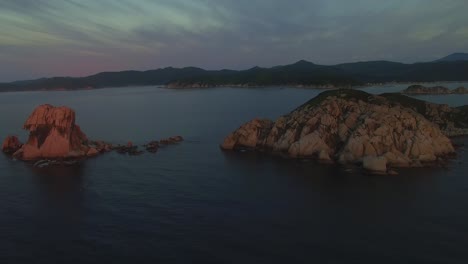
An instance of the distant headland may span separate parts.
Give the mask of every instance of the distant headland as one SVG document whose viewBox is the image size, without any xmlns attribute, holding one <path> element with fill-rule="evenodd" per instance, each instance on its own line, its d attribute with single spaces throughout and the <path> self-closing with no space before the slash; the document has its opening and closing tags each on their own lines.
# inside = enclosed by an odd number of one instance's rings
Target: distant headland
<svg viewBox="0 0 468 264">
<path fill-rule="evenodd" d="M 176 68 L 171 67 L 145 71 L 104 72 L 85 77 L 56 77 L 6 83 L 0 83 L 0 92 L 13 91 L 43 91 L 97 89 L 111 87 L 144 86 L 165 86 L 171 88 L 193 88 L 229 86 L 240 87 L 288 86 L 301 87 L 332 88 L 346 88 L 374 83 L 405 82 L 468 81 L 468 54 L 462 53 L 455 53 L 436 61 L 410 64 L 387 61 L 374 61 L 347 63 L 335 65 L 319 65 L 303 60 L 287 65 L 276 66 L 268 68 L 255 67 L 245 70 L 206 70 L 194 67 Z"/>
</svg>

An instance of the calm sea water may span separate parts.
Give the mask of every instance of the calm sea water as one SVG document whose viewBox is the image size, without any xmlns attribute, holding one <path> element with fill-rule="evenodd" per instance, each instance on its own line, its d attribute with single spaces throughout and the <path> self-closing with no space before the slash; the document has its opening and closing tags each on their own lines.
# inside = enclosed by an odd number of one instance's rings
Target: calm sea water
<svg viewBox="0 0 468 264">
<path fill-rule="evenodd" d="M 132 157 L 111 153 L 92 159 L 76 167 L 37 169 L 0 154 L 0 263 L 309 263 L 468 263 L 468 147 L 460 148 L 458 159 L 453 161 L 448 168 L 412 169 L 400 170 L 400 176 L 366 176 L 356 170 L 304 161 L 285 160 L 252 153 L 224 153 L 217 147 L 225 136 L 243 123 L 255 117 L 276 118 L 318 94 L 321 90 L 282 88 L 254 89 L 225 88 L 188 90 L 175 90 L 147 87 L 130 87 L 89 91 L 0 93 L 0 138 L 16 133 L 24 140 L 27 135 L 20 128 L 35 106 L 46 103 L 71 106 L 77 113 L 77 122 L 90 138 L 122 143 L 130 140 L 137 144 L 174 135 L 183 135 L 187 140 L 182 144 L 161 149 L 158 153 Z M 453 105 L 468 104 L 468 96 L 425 96 L 426 100 Z M 401 90 L 407 86 L 384 86 L 365 89 L 375 93 Z M 458 138 L 457 142 L 467 144 L 467 138 Z"/>
</svg>

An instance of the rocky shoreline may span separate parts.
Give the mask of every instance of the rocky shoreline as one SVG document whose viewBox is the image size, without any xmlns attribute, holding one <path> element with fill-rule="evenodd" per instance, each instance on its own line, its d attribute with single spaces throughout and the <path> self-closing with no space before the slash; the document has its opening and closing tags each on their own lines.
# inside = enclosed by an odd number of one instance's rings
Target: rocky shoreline
<svg viewBox="0 0 468 264">
<path fill-rule="evenodd" d="M 44 167 L 52 165 L 70 165 L 85 159 L 93 157 L 109 152 L 114 151 L 121 154 L 136 155 L 140 155 L 145 152 L 131 142 L 128 142 L 125 146 L 120 144 L 116 145 L 103 141 L 97 141 L 89 140 L 87 136 L 75 122 L 75 112 L 71 109 L 67 107 L 55 107 L 51 105 L 41 105 L 35 109 L 26 121 L 23 128 L 29 131 L 29 136 L 26 143 L 21 143 L 17 136 L 8 136 L 4 141 L 2 147 L 2 151 L 13 158 L 24 161 L 31 162 L 38 167 Z M 142 146 L 147 152 L 156 153 L 160 147 L 178 143 L 184 140 L 182 136 L 175 136 L 169 138 L 151 142 Z"/>
<path fill-rule="evenodd" d="M 360 164 L 370 172 L 382 174 L 392 172 L 391 168 L 400 167 L 419 167 L 445 161 L 456 153 L 448 135 L 465 133 L 468 127 L 468 116 L 466 112 L 443 105 L 438 105 L 396 94 L 383 94 L 379 96 L 356 90 L 342 89 L 324 92 L 288 114 L 274 121 L 265 119 L 254 119 L 227 136 L 220 147 L 225 150 L 250 150 L 281 154 L 293 158 L 309 158 L 329 163 L 352 164 Z"/>
<path fill-rule="evenodd" d="M 401 92 L 402 94 L 413 95 L 430 95 L 461 94 L 468 94 L 468 89 L 464 87 L 459 87 L 455 89 L 450 89 L 446 87 L 442 86 L 427 87 L 422 85 L 411 85 L 406 89 Z"/>
<path fill-rule="evenodd" d="M 166 85 L 165 87 L 171 89 L 186 89 L 209 88 L 221 88 L 225 87 L 240 88 L 258 88 L 281 87 L 301 88 L 322 89 L 330 89 L 347 88 L 351 88 L 351 85 L 343 86 L 331 85 L 333 84 L 325 85 L 310 85 L 290 83 L 286 84 L 265 85 L 251 84 L 247 83 L 241 84 L 216 84 L 200 83 L 196 82 L 196 83 L 173 82 Z"/>
</svg>

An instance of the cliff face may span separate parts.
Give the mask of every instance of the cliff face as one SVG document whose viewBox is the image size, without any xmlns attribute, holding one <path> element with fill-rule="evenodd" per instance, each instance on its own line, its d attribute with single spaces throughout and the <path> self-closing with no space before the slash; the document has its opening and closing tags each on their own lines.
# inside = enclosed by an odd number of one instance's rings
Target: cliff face
<svg viewBox="0 0 468 264">
<path fill-rule="evenodd" d="M 23 128 L 30 131 L 28 141 L 13 156 L 23 160 L 52 159 L 61 159 L 85 156 L 90 148 L 86 146 L 87 138 L 78 125 L 75 124 L 75 112 L 71 109 L 67 107 L 54 107 L 50 105 L 41 105 L 35 109 L 26 121 Z"/>
<path fill-rule="evenodd" d="M 337 161 L 341 163 L 362 163 L 364 159 L 369 167 L 373 167 L 375 162 L 396 167 L 420 166 L 422 162 L 436 161 L 439 157 L 454 152 L 451 142 L 441 131 L 438 126 L 429 121 L 425 117 L 410 109 L 379 96 L 374 96 L 357 90 L 336 90 L 323 93 L 287 115 L 280 117 L 277 121 L 261 120 L 256 119 L 247 123 L 231 134 L 225 139 L 221 147 L 227 150 L 244 148 L 285 154 L 291 157 L 308 157 L 330 161 Z"/>
</svg>

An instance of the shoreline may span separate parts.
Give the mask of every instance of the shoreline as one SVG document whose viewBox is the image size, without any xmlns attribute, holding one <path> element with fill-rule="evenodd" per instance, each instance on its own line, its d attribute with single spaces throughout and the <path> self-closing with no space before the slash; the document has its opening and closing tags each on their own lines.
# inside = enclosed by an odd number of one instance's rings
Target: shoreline
<svg viewBox="0 0 468 264">
<path fill-rule="evenodd" d="M 180 86 L 168 84 L 150 85 L 137 85 L 115 86 L 93 88 L 88 86 L 87 87 L 72 89 L 57 88 L 51 89 L 14 90 L 0 90 L 0 93 L 34 92 L 62 92 L 85 91 L 89 91 L 105 89 L 136 87 L 148 87 L 181 90 L 190 89 L 233 88 L 285 88 L 308 89 L 326 90 L 343 89 L 363 89 L 373 87 L 382 87 L 396 85 L 406 85 L 429 84 L 445 84 L 468 83 L 468 81 L 437 81 L 435 82 L 397 82 L 375 83 L 368 83 L 361 85 L 345 85 L 341 86 L 327 85 L 319 86 L 321 85 L 302 85 L 286 84 L 264 85 L 233 84 L 225 85 L 184 85 Z M 419 94 L 423 96 L 427 94 Z"/>
</svg>

